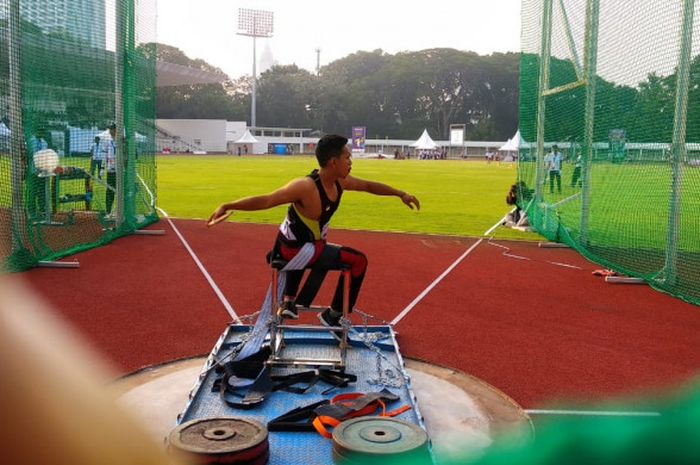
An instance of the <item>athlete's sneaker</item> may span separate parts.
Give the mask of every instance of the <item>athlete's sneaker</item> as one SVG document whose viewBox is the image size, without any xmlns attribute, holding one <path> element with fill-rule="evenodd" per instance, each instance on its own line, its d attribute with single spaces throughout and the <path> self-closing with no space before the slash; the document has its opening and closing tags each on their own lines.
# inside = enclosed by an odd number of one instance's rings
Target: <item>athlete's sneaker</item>
<svg viewBox="0 0 700 465">
<path fill-rule="evenodd" d="M 319 320 L 323 326 L 330 327 L 336 327 L 341 326 L 340 320 L 341 316 L 333 317 L 330 308 L 328 308 L 320 313 L 318 315 Z M 339 341 L 342 341 L 342 331 L 331 331 L 332 336 Z"/>
<path fill-rule="evenodd" d="M 284 301 L 280 307 L 279 314 L 284 318 L 294 319 L 295 320 L 299 318 L 299 314 L 294 301 Z"/>
</svg>

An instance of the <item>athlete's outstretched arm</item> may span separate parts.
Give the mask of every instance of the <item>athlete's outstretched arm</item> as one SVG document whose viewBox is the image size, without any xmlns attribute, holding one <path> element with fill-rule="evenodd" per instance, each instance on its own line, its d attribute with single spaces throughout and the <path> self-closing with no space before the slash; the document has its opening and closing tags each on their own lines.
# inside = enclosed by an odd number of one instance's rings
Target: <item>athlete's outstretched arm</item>
<svg viewBox="0 0 700 465">
<path fill-rule="evenodd" d="M 236 210 L 245 211 L 255 211 L 268 209 L 279 205 L 291 203 L 298 201 L 302 198 L 305 187 L 305 183 L 303 178 L 291 181 L 286 185 L 270 193 L 256 196 L 246 197 L 222 204 L 213 212 L 207 221 L 207 226 L 212 226 L 224 220 L 232 212 Z"/>
<path fill-rule="evenodd" d="M 404 191 L 399 190 L 386 184 L 378 182 L 365 180 L 348 175 L 345 179 L 341 180 L 341 186 L 346 190 L 350 190 L 366 192 L 376 195 L 385 196 L 396 196 L 400 198 L 402 202 L 412 209 L 415 207 L 420 211 L 420 202 L 416 197 Z"/>
</svg>

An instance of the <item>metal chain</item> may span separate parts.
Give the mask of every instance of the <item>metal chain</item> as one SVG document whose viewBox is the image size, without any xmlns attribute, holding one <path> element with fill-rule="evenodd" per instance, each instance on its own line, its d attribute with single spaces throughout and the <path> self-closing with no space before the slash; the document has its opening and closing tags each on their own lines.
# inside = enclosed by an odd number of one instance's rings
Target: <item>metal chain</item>
<svg viewBox="0 0 700 465">
<path fill-rule="evenodd" d="M 359 336 L 359 338 L 365 346 L 376 354 L 376 358 L 377 378 L 367 380 L 368 384 L 388 387 L 399 388 L 403 386 L 405 382 L 405 376 L 399 376 L 395 373 L 404 373 L 401 369 L 388 359 L 374 343 L 381 338 L 370 337 L 367 333 L 367 326 L 365 323 L 364 335 L 353 327 L 349 319 L 345 318 L 340 318 L 340 325 L 349 332 Z M 382 358 L 391 366 L 383 370 L 382 364 Z"/>
<path fill-rule="evenodd" d="M 250 325 L 250 328 L 247 332 L 240 336 L 240 342 L 227 354 L 213 363 L 206 371 L 207 373 L 223 364 L 226 360 L 235 358 L 252 336 L 254 319 L 261 313 L 261 310 L 239 317 L 240 322 Z M 270 324 L 269 319 L 266 324 Z"/>
</svg>

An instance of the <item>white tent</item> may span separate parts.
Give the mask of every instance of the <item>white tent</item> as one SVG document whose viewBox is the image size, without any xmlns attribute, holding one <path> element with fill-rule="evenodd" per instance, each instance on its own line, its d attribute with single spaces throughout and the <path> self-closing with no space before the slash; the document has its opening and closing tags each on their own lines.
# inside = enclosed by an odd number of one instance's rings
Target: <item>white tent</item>
<svg viewBox="0 0 700 465">
<path fill-rule="evenodd" d="M 0 136 L 9 136 L 11 131 L 10 130 L 3 122 L 0 122 Z"/>
<path fill-rule="evenodd" d="M 250 132 L 249 130 L 246 130 L 242 137 L 236 141 L 234 142 L 237 144 L 246 144 L 250 143 L 250 144 L 259 142 Z"/>
<path fill-rule="evenodd" d="M 498 149 L 500 151 L 518 151 L 520 147 L 525 143 L 521 136 L 519 129 L 512 138 L 508 140 L 505 144 Z"/>
<path fill-rule="evenodd" d="M 421 150 L 432 150 L 436 148 L 437 144 L 432 140 L 425 128 L 423 132 L 418 140 L 411 144 L 411 147 Z"/>
</svg>

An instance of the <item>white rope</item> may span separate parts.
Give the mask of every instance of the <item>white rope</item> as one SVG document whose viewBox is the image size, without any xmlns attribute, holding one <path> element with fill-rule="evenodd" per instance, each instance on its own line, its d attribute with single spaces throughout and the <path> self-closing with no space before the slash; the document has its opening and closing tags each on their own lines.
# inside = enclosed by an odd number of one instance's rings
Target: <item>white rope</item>
<svg viewBox="0 0 700 465">
<path fill-rule="evenodd" d="M 563 267 L 571 269 L 583 270 L 583 268 L 578 266 L 561 262 L 544 260 L 534 260 L 531 258 L 523 256 L 510 253 L 511 248 L 504 245 L 493 242 L 491 237 L 488 241 L 488 245 L 500 248 L 505 249 L 502 255 L 506 257 L 519 260 L 534 261 Z"/>
<path fill-rule="evenodd" d="M 602 411 L 570 410 L 557 410 L 535 409 L 524 410 L 526 413 L 532 415 L 559 415 L 582 416 L 617 416 L 626 417 L 624 416 L 633 417 L 660 417 L 662 413 L 656 412 L 614 411 Z"/>
<path fill-rule="evenodd" d="M 215 293 L 234 322 L 240 325 L 241 321 L 237 314 L 210 275 L 197 256 L 187 242 L 184 237 L 170 219 L 168 214 L 162 209 L 159 206 L 157 209 L 161 212 L 186 249 L 205 278 L 214 291 Z"/>
<path fill-rule="evenodd" d="M 437 278 L 425 289 L 409 304 L 391 321 L 391 325 L 395 325 L 399 322 L 443 279 L 470 253 L 484 240 L 481 238 L 475 243 L 455 261 Z"/>
<path fill-rule="evenodd" d="M 481 238 L 475 243 L 454 262 L 437 278 L 423 291 L 407 306 L 391 321 L 390 325 L 396 325 L 443 279 L 468 255 L 484 240 Z M 501 224 L 502 220 L 499 220 L 483 234 L 486 236 Z"/>
</svg>

